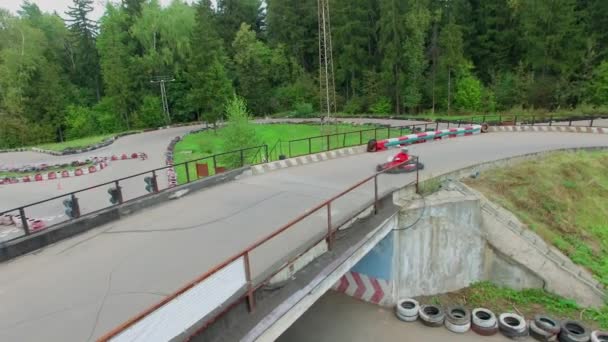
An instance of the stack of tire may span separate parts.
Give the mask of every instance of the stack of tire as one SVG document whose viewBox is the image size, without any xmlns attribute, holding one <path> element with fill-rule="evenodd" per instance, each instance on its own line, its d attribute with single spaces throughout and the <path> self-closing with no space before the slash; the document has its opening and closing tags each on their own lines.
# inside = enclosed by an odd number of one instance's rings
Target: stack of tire
<svg viewBox="0 0 608 342">
<path fill-rule="evenodd" d="M 490 310 L 483 308 L 476 308 L 471 312 L 463 306 L 450 306 L 444 311 L 442 307 L 437 305 L 421 305 L 414 299 L 409 298 L 398 301 L 395 310 L 396 316 L 401 320 L 407 322 L 414 322 L 419 320 L 428 327 L 437 327 L 444 326 L 450 331 L 456 333 L 465 333 L 470 330 L 482 336 L 491 336 L 496 334 L 500 331 L 503 335 L 512 339 L 521 339 L 530 336 L 539 341 L 580 342 L 608 342 L 608 332 L 595 331 L 591 333 L 582 323 L 570 320 L 560 322 L 546 315 L 536 315 L 533 320 L 527 322 L 524 317 L 513 313 L 502 313 L 498 317 Z"/>
</svg>

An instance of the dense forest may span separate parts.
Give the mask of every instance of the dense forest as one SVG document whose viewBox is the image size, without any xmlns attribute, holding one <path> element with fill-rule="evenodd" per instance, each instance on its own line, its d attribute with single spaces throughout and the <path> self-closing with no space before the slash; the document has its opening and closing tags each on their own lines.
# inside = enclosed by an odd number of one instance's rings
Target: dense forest
<svg viewBox="0 0 608 342">
<path fill-rule="evenodd" d="M 44 13 L 33 3 L 25 0 L 20 11 L 14 15 L 0 8 L 0 148 L 162 125 L 166 123 L 199 120 L 213 122 L 222 116 L 226 100 L 236 94 L 244 98 L 251 113 L 257 116 L 286 112 L 309 115 L 318 110 L 318 37 L 317 0 L 201 0 L 191 4 L 176 0 L 166 7 L 159 6 L 158 0 L 126 0 L 106 6 L 104 14 L 97 22 L 90 17 L 94 0 L 75 0 L 67 13 Z M 608 103 L 608 0 L 329 0 L 338 111 L 349 113 L 397 113 L 401 114 L 489 112 L 511 110 L 554 110 L 580 107 L 601 108 Z M 170 118 L 164 115 L 159 82 L 164 77 Z"/>
</svg>

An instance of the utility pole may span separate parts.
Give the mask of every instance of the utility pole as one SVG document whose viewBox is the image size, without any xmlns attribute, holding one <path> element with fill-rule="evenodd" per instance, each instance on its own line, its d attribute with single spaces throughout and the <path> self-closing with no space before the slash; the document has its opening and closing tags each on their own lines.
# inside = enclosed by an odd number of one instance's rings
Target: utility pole
<svg viewBox="0 0 608 342">
<path fill-rule="evenodd" d="M 332 114 L 336 112 L 336 100 L 335 83 L 333 59 L 330 17 L 328 0 L 318 0 L 319 42 L 319 72 L 320 94 L 320 112 L 322 121 L 322 125 L 327 124 L 331 124 Z"/>
<path fill-rule="evenodd" d="M 165 83 L 169 82 L 173 82 L 176 80 L 170 76 L 156 76 L 151 79 L 150 83 L 158 83 L 160 86 L 163 111 L 168 126 L 171 122 L 169 107 L 166 92 L 166 88 Z"/>
</svg>

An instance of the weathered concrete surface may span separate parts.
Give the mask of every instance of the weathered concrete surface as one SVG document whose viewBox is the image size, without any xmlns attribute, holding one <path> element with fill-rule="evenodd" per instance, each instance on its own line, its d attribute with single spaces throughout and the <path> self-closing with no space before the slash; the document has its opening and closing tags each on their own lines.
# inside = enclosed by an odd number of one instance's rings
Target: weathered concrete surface
<svg viewBox="0 0 608 342">
<path fill-rule="evenodd" d="M 220 185 L 133 215 L 48 247 L 37 252 L 0 265 L 0 339 L 27 341 L 85 341 L 95 338 L 156 302 L 261 237 L 266 235 L 308 209 L 373 173 L 376 164 L 384 161 L 395 150 L 372 154 L 363 154 L 281 170 Z M 412 146 L 410 152 L 420 156 L 426 167 L 422 175 L 434 175 L 487 161 L 533 152 L 580 146 L 608 146 L 608 137 L 603 135 L 569 134 L 570 140 L 564 140 L 561 133 L 501 133 L 446 140 Z M 260 273 L 324 229 L 326 221 L 324 213 L 320 212 L 259 250 L 254 259 L 255 267 Z M 373 187 L 369 184 L 337 201 L 332 211 L 336 218 L 345 217 L 350 211 L 371 198 Z M 378 179 L 381 191 L 403 186 L 414 179 L 414 174 L 383 176 Z M 66 331 L 65 326 L 74 327 Z"/>
<path fill-rule="evenodd" d="M 404 208 L 400 211 L 399 229 L 397 233 L 398 253 L 396 262 L 398 266 L 397 289 L 397 298 L 438 294 L 458 290 L 468 286 L 472 283 L 480 280 L 483 276 L 485 241 L 482 235 L 481 222 L 481 212 L 477 198 L 451 197 L 449 192 L 441 192 L 427 198 L 423 201 L 415 201 L 412 206 Z"/>
<path fill-rule="evenodd" d="M 438 328 L 429 328 L 419 322 L 407 323 L 398 320 L 394 313 L 394 309 L 389 309 L 366 303 L 336 292 L 329 291 L 319 300 L 279 338 L 276 342 L 368 342 L 372 341 L 385 342 L 393 341 L 406 342 L 505 342 L 512 340 L 500 334 L 488 337 L 480 336 L 471 331 L 464 334 L 455 334 L 442 327 Z M 535 340 L 530 337 L 519 341 L 529 342 Z"/>
</svg>

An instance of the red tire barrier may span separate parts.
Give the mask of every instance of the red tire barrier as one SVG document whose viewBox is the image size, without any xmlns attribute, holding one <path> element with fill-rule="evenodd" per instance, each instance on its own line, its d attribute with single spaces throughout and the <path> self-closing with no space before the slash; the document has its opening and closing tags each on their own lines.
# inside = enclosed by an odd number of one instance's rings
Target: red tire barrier
<svg viewBox="0 0 608 342">
<path fill-rule="evenodd" d="M 36 174 L 34 177 L 35 181 L 42 181 L 43 179 L 42 175 L 40 174 Z"/>
<path fill-rule="evenodd" d="M 138 157 L 138 153 L 132 153 L 131 156 L 132 159 L 137 159 Z"/>
<path fill-rule="evenodd" d="M 61 172 L 61 176 L 62 178 L 66 178 L 70 176 L 68 171 L 66 170 L 65 170 Z"/>
<path fill-rule="evenodd" d="M 49 180 L 56 179 L 57 177 L 57 176 L 56 172 L 49 172 L 48 175 L 47 174 Z"/>
<path fill-rule="evenodd" d="M 31 180 L 29 176 L 24 176 L 22 180 L 24 182 L 30 182 Z"/>
<path fill-rule="evenodd" d="M 128 158 L 129 157 L 125 154 L 122 154 L 121 159 L 122 160 L 127 160 Z"/>
<path fill-rule="evenodd" d="M 111 160 L 114 161 L 118 160 L 118 157 L 116 155 L 112 155 Z"/>
<path fill-rule="evenodd" d="M 89 173 L 95 173 L 97 171 L 96 167 L 92 165 L 91 167 L 90 165 L 88 169 Z"/>
<path fill-rule="evenodd" d="M 78 168 L 80 169 L 76 169 L 74 174 L 76 175 L 74 176 L 82 176 L 83 174 L 83 173 L 82 169 Z"/>
</svg>

